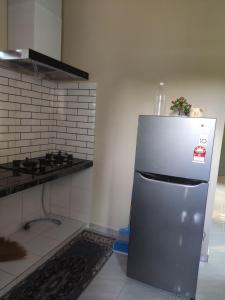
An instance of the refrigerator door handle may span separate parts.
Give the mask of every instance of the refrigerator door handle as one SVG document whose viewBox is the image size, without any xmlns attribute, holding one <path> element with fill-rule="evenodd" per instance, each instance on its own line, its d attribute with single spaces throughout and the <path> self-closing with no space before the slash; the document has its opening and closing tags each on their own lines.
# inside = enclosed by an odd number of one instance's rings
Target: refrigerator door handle
<svg viewBox="0 0 225 300">
<path fill-rule="evenodd" d="M 137 172 L 143 180 L 148 181 L 155 181 L 166 182 L 170 184 L 175 184 L 185 186 L 197 186 L 207 182 L 206 181 L 191 179 L 176 177 L 164 175 L 152 173 L 144 172 L 137 171 Z"/>
</svg>

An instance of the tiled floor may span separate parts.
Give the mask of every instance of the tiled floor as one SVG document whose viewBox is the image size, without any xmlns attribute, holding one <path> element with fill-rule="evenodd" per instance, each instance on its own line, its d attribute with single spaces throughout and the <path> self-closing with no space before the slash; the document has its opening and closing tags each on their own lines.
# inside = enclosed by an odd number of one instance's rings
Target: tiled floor
<svg viewBox="0 0 225 300">
<path fill-rule="evenodd" d="M 182 298 L 139 282 L 126 277 L 126 265 L 127 257 L 122 255 L 114 254 L 112 256 L 100 272 L 83 293 L 78 300 L 157 300 L 180 300 Z M 200 268 L 197 293 L 196 300 L 225 300 L 225 223 L 214 223 L 212 227 L 212 231 L 210 245 L 210 259 L 208 263 L 201 263 Z"/>
<path fill-rule="evenodd" d="M 69 219 L 61 218 L 64 224 L 59 227 L 50 223 L 40 223 L 34 224 L 29 232 L 19 231 L 10 237 L 18 241 L 28 249 L 28 255 L 26 259 L 15 262 L 0 263 L 0 288 L 5 287 L 0 293 L 1 294 L 6 291 L 23 277 L 28 274 L 52 254 L 52 249 L 57 250 L 65 239 L 69 238 L 86 225 L 84 223 Z M 184 300 L 172 294 L 152 287 L 126 277 L 126 265 L 127 259 L 125 255 L 113 254 L 109 260 L 80 297 L 79 300 L 159 300 Z M 200 265 L 199 279 L 196 300 L 225 300 L 225 223 L 219 222 L 213 224 L 210 245 L 210 258 L 209 263 Z"/>
<path fill-rule="evenodd" d="M 59 226 L 49 222 L 44 222 L 44 221 L 32 224 L 30 229 L 27 232 L 22 229 L 9 236 L 10 239 L 18 242 L 26 248 L 27 254 L 26 258 L 20 260 L 8 262 L 0 262 L 0 296 L 12 286 L 28 274 L 39 265 L 45 261 L 49 257 L 59 248 L 69 239 L 87 225 L 79 221 L 57 216 L 57 218 L 62 221 L 62 225 Z"/>
</svg>

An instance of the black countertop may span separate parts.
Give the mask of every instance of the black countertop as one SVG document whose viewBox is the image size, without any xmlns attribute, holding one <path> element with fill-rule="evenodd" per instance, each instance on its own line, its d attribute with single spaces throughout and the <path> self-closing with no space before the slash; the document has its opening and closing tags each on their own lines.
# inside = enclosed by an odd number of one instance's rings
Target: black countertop
<svg viewBox="0 0 225 300">
<path fill-rule="evenodd" d="M 66 168 L 55 171 L 54 172 L 42 175 L 36 175 L 34 176 L 29 174 L 25 174 L 21 173 L 20 176 L 13 176 L 13 175 L 12 171 L 8 170 L 0 169 L 0 197 L 2 197 L 18 192 L 49 181 L 74 173 L 78 172 L 81 170 L 92 167 L 93 166 L 93 162 L 89 160 L 82 160 L 80 163 L 73 166 L 66 167 Z"/>
</svg>

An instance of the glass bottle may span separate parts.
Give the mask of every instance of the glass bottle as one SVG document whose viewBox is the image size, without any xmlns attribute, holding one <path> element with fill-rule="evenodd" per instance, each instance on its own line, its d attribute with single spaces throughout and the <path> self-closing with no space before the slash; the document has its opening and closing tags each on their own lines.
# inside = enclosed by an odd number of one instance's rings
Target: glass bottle
<svg viewBox="0 0 225 300">
<path fill-rule="evenodd" d="M 157 115 L 165 115 L 166 111 L 166 99 L 165 90 L 165 86 L 164 82 L 160 82 L 158 90 L 155 101 L 154 108 L 154 114 Z"/>
</svg>

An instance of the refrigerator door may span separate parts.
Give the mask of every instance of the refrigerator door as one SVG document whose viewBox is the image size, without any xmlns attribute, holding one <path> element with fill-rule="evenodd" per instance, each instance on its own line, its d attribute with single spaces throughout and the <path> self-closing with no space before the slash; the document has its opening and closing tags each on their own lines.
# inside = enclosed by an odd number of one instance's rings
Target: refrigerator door
<svg viewBox="0 0 225 300">
<path fill-rule="evenodd" d="M 128 276 L 159 288 L 180 294 L 190 298 L 195 298 L 198 272 L 203 232 L 208 184 L 195 181 L 176 182 L 160 181 L 155 177 L 153 180 L 151 175 L 143 174 L 135 172 L 131 212 L 130 227 L 130 236 L 127 274 Z"/>
<path fill-rule="evenodd" d="M 209 180 L 214 134 L 216 119 L 177 117 L 141 116 L 140 115 L 139 120 L 136 154 L 135 170 L 136 170 L 184 178 L 188 178 L 197 179 L 205 181 Z"/>
</svg>

